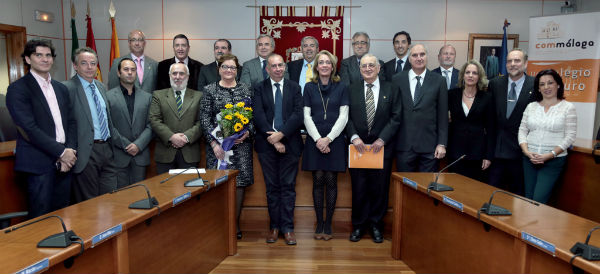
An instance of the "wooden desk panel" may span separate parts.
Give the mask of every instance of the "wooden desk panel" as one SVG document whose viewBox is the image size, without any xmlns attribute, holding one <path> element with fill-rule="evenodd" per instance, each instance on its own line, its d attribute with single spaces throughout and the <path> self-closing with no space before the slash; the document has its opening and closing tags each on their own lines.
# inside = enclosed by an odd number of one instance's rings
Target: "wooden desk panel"
<svg viewBox="0 0 600 274">
<path fill-rule="evenodd" d="M 27 211 L 27 205 L 25 184 L 20 184 L 14 171 L 14 165 L 15 161 L 14 150 L 16 145 L 16 141 L 10 141 L 6 142 L 0 142 L 0 214 L 12 212 Z M 19 218 L 11 223 L 15 224 L 26 219 L 23 218 Z"/>
<path fill-rule="evenodd" d="M 481 221 L 477 221 L 477 213 L 482 204 L 488 201 L 491 194 L 496 188 L 456 174 L 441 174 L 439 182 L 454 187 L 454 191 L 428 194 L 426 188 L 434 175 L 429 173 L 394 173 L 393 184 L 397 187 L 394 193 L 394 218 L 392 256 L 397 259 L 403 259 L 415 272 L 475 272 L 544 273 L 569 272 L 570 267 L 568 263 L 572 255 L 569 250 L 577 241 L 583 241 L 589 230 L 599 224 L 589 220 L 543 205 L 537 206 L 498 192 L 494 197 L 493 203 L 512 211 L 513 216 L 495 216 L 481 215 Z M 520 239 L 523 231 L 555 245 L 556 249 L 554 256 Z M 589 272 L 600 272 L 600 262 L 587 262 L 578 257 L 573 264 Z M 463 212 L 442 203 L 443 195 L 463 204 Z M 418 183 L 418 191 L 402 183 L 403 178 L 408 178 Z M 591 245 L 600 246 L 600 238 L 592 238 Z M 483 223 L 488 223 L 491 227 L 489 232 L 484 231 Z M 434 200 L 440 204 L 434 206 Z"/>
</svg>

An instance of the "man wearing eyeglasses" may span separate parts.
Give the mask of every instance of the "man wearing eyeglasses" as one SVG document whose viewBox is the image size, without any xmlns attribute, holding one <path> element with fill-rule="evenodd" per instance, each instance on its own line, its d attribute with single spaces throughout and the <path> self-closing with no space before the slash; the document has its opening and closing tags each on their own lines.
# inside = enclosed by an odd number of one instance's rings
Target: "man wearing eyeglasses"
<svg viewBox="0 0 600 274">
<path fill-rule="evenodd" d="M 201 124 L 198 114 L 202 93 L 188 87 L 189 75 L 189 71 L 186 65 L 181 63 L 175 63 L 170 66 L 168 76 L 170 80 L 171 87 L 166 89 L 158 90 L 154 92 L 149 111 L 149 118 L 152 129 L 160 141 L 156 143 L 155 152 L 156 169 L 158 174 L 167 172 L 171 169 L 179 168 L 197 167 L 200 160 L 200 152 L 201 150 L 199 140 L 201 136 Z"/>
<path fill-rule="evenodd" d="M 198 88 L 200 91 L 204 91 L 204 87 L 207 85 L 221 80 L 220 76 L 218 73 L 218 59 L 222 56 L 226 54 L 231 54 L 231 44 L 229 40 L 225 39 L 219 39 L 214 42 L 214 52 L 215 62 L 202 66 L 199 73 L 198 82 Z M 237 70 L 236 82 L 240 79 L 241 75 L 242 67 L 238 67 Z"/>
<path fill-rule="evenodd" d="M 131 52 L 113 60 L 113 63 L 110 69 L 108 84 L 108 89 L 110 90 L 120 86 L 120 80 L 118 74 L 118 65 L 123 58 L 127 57 L 132 59 L 136 65 L 137 69 L 136 72 L 137 76 L 135 84 L 136 88 L 151 93 L 156 89 L 157 74 L 158 68 L 158 62 L 150 57 L 144 55 L 146 42 L 144 33 L 141 30 L 137 29 L 130 32 L 128 36 L 128 43 L 130 51 Z"/>
<path fill-rule="evenodd" d="M 401 172 L 433 172 L 438 170 L 438 160 L 445 157 L 448 132 L 448 98 L 446 81 L 441 75 L 434 73 L 427 69 L 427 50 L 423 44 L 415 44 L 410 48 L 409 61 L 412 67 L 410 71 L 403 71 L 398 75 L 394 76 L 393 81 L 400 89 L 402 108 L 402 118 L 396 141 L 397 165 L 397 170 Z"/>
<path fill-rule="evenodd" d="M 342 60 L 339 75 L 342 82 L 349 86 L 350 86 L 356 82 L 360 82 L 363 81 L 359 66 L 361 57 L 369 52 L 370 44 L 370 39 L 367 33 L 363 32 L 355 32 L 352 38 L 352 44 L 354 55 Z M 380 80 L 385 81 L 384 71 L 380 69 L 379 74 Z M 384 63 L 380 60 L 379 62 L 382 68 Z"/>
<path fill-rule="evenodd" d="M 397 130 L 400 124 L 401 106 L 398 87 L 389 82 L 381 81 L 378 76 L 381 68 L 378 58 L 370 54 L 365 54 L 361 60 L 360 70 L 364 80 L 351 85 L 349 94 L 350 104 L 349 119 L 346 126 L 346 132 L 357 151 L 362 153 L 367 149 L 364 145 L 371 145 L 370 150 L 375 153 L 384 153 L 384 162 L 383 169 L 369 169 L 353 168 L 349 169 L 352 181 L 352 219 L 353 231 L 350 236 L 350 241 L 355 242 L 359 241 L 366 230 L 370 233 L 374 242 L 383 243 L 383 219 L 387 211 L 389 186 L 391 167 L 394 154 L 394 141 Z"/>
<path fill-rule="evenodd" d="M 304 85 L 308 82 L 310 82 L 313 76 L 313 69 L 315 65 L 314 59 L 319 51 L 319 44 L 316 38 L 309 36 L 304 36 L 301 41 L 301 47 L 303 58 L 301 59 L 289 62 L 287 66 L 288 73 L 290 80 L 297 82 L 301 87 L 303 93 Z"/>
</svg>

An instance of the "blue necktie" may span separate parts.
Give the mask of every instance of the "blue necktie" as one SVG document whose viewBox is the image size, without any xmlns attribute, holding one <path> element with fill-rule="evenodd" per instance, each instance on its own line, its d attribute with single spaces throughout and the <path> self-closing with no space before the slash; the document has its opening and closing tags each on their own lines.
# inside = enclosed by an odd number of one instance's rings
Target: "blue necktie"
<svg viewBox="0 0 600 274">
<path fill-rule="evenodd" d="M 283 126 L 282 109 L 282 94 L 279 83 L 275 83 L 276 90 L 275 97 L 275 105 L 274 122 L 274 126 L 276 130 L 281 130 Z"/>
<path fill-rule="evenodd" d="M 262 68 L 263 78 L 266 79 L 268 78 L 268 74 L 266 70 L 267 62 L 268 61 L 264 60 L 262 62 Z"/>
<path fill-rule="evenodd" d="M 100 131 L 102 141 L 107 139 L 109 134 L 108 125 L 103 111 L 102 106 L 96 93 L 96 89 L 94 85 L 95 84 L 90 84 L 89 87 L 91 91 L 92 95 L 96 108 L 98 119 L 100 123 Z"/>
<path fill-rule="evenodd" d="M 181 116 L 182 106 L 182 104 L 181 91 L 177 90 L 179 91 L 176 91 L 176 102 L 178 111 L 178 115 Z"/>
<path fill-rule="evenodd" d="M 416 104 L 417 99 L 421 96 L 420 95 L 421 81 L 420 83 L 421 76 L 416 76 L 417 82 L 414 93 L 413 104 Z"/>
<path fill-rule="evenodd" d="M 395 72 L 397 73 L 401 71 L 402 71 L 402 65 L 403 61 L 402 59 L 398 59 L 397 62 L 396 70 Z"/>
</svg>

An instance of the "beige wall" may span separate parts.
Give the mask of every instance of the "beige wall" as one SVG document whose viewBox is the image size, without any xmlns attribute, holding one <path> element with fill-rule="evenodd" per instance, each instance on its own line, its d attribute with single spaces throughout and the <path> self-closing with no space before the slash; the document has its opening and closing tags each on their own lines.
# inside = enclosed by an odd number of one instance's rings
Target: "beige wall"
<svg viewBox="0 0 600 274">
<path fill-rule="evenodd" d="M 7 88 L 9 84 L 8 73 L 8 68 L 6 52 L 6 44 L 5 35 L 1 33 L 0 34 L 0 94 L 5 96 Z"/>
</svg>

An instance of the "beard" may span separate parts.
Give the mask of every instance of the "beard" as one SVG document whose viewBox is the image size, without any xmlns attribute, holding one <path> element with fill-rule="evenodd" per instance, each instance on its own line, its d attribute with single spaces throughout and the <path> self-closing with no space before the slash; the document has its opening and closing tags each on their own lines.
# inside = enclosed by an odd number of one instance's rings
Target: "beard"
<svg viewBox="0 0 600 274">
<path fill-rule="evenodd" d="M 186 88 L 187 87 L 188 79 L 182 80 L 181 86 L 180 84 L 179 87 L 171 77 L 170 79 L 170 84 L 173 90 L 182 90 Z"/>
</svg>

